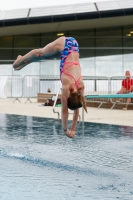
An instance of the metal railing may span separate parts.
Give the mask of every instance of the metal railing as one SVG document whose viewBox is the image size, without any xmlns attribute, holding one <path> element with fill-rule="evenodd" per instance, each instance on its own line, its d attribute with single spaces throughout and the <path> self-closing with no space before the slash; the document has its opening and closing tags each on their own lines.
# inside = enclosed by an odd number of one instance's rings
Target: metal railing
<svg viewBox="0 0 133 200">
<path fill-rule="evenodd" d="M 53 112 L 56 113 L 57 113 L 58 117 L 59 120 L 60 118 L 60 113 L 56 111 L 55 112 L 55 108 L 57 101 L 58 97 L 61 91 L 61 87 L 60 86 L 56 94 L 53 106 Z M 79 113 L 79 121 L 81 121 L 81 117 Z M 73 112 L 69 112 L 69 114 L 73 114 Z M 82 119 L 83 119 L 83 118 L 82 117 Z"/>
<path fill-rule="evenodd" d="M 37 98 L 37 94 L 40 93 L 48 94 L 47 89 L 48 91 L 48 87 L 51 91 L 51 95 L 57 96 L 56 95 L 57 91 L 61 86 L 60 78 L 59 76 L 55 76 L 49 75 L 51 76 L 41 75 L 27 75 L 22 78 L 20 75 L 7 75 L 2 76 L 1 74 L 0 79 L 0 92 L 1 98 L 15 98 L 13 102 L 17 100 L 20 102 L 20 98 L 22 97 L 27 98 L 25 104 L 28 100 L 29 101 L 31 102 L 31 98 Z M 125 76 L 114 76 L 109 78 L 105 76 L 83 76 L 85 87 L 84 96 L 88 95 L 117 94 L 121 89 L 121 84 L 123 79 L 125 79 Z M 87 99 L 87 103 L 88 102 L 100 103 L 99 104 L 98 108 L 100 108 L 102 104 L 106 104 L 110 101 L 112 105 L 111 109 L 113 109 L 116 104 L 126 104 L 127 98 L 121 99 L 121 101 L 117 103 L 115 98 L 106 98 L 108 99 L 102 98 L 92 98 L 94 97 Z M 60 96 L 61 94 L 61 89 L 59 92 Z M 133 105 L 132 101 L 129 104 Z M 44 96 L 44 100 L 46 99 Z"/>
<path fill-rule="evenodd" d="M 96 94 L 94 95 L 103 94 L 108 94 L 109 92 L 109 78 L 105 76 L 83 76 L 83 78 L 85 86 L 85 90 L 84 94 L 85 96 L 88 95 L 92 95 Z M 97 98 L 93 98 L 93 97 L 91 98 L 86 100 L 86 101 L 91 102 L 99 103 L 101 104 L 97 107 L 99 108 L 104 104 L 108 103 L 109 99 Z"/>
<path fill-rule="evenodd" d="M 15 76 L 9 75 L 8 76 L 4 75 L 6 76 L 1 76 L 1 90 L 4 90 L 4 96 L 8 98 L 14 98 L 16 99 L 12 102 L 15 102 L 17 100 L 20 102 L 19 98 L 22 97 L 23 92 L 22 91 L 23 86 L 22 77 L 19 75 L 13 75 Z"/>
<path fill-rule="evenodd" d="M 40 76 L 38 75 L 30 76 L 32 75 L 26 75 L 25 77 L 24 75 L 23 82 L 23 97 L 27 98 L 25 102 L 25 104 L 28 100 L 29 101 L 31 102 L 30 98 L 35 98 L 37 97 L 37 93 L 39 93 L 40 89 L 40 84 L 39 86 L 40 80 Z"/>
</svg>

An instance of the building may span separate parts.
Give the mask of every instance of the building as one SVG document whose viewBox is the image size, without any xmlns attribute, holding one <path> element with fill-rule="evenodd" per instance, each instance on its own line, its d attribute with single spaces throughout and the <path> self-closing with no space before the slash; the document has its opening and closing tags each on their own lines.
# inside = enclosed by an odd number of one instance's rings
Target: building
<svg viewBox="0 0 133 200">
<path fill-rule="evenodd" d="M 33 63 L 18 72 L 13 72 L 12 65 L 13 62 L 19 54 L 23 55 L 34 48 L 39 48 L 54 40 L 61 35 L 76 37 L 80 47 L 80 56 L 83 75 L 90 76 L 117 76 L 124 75 L 124 70 L 130 70 L 133 75 L 133 0 L 114 0 L 110 1 L 91 3 L 84 3 L 73 5 L 59 6 L 21 9 L 5 11 L 0 11 L 0 71 L 1 75 L 14 75 L 19 74 L 23 76 L 28 74 L 33 75 L 59 75 L 59 60 L 56 59 L 52 60 L 47 60 L 37 63 Z M 32 65 L 32 68 L 29 66 Z"/>
</svg>

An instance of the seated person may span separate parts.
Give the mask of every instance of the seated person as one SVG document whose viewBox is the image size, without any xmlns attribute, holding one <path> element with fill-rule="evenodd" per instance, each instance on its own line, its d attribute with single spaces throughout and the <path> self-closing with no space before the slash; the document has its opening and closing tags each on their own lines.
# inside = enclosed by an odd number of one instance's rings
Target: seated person
<svg viewBox="0 0 133 200">
<path fill-rule="evenodd" d="M 125 74 L 126 78 L 122 80 L 122 87 L 120 91 L 119 90 L 118 94 L 124 94 L 133 92 L 133 79 L 130 78 L 130 71 L 126 71 Z M 127 98 L 127 101 L 125 107 L 124 106 L 123 110 L 127 110 L 128 105 L 131 101 L 131 98 Z M 119 100 L 122 101 L 122 99 Z"/>
<path fill-rule="evenodd" d="M 51 89 L 49 87 L 47 91 L 49 93 L 51 93 Z"/>
</svg>

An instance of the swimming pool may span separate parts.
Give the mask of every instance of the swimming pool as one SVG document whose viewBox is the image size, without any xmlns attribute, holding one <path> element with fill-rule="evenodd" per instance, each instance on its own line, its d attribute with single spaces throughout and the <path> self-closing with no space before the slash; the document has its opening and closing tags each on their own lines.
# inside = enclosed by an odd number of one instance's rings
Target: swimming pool
<svg viewBox="0 0 133 200">
<path fill-rule="evenodd" d="M 85 122 L 84 124 L 80 123 L 78 124 L 76 138 L 71 139 L 63 135 L 61 128 L 61 122 L 53 119 L 45 118 L 0 114 L 0 200 L 43 200 L 47 199 L 54 200 L 103 200 L 107 199 L 112 200 L 119 199 L 128 200 L 133 199 L 133 127 L 119 126 Z"/>
</svg>

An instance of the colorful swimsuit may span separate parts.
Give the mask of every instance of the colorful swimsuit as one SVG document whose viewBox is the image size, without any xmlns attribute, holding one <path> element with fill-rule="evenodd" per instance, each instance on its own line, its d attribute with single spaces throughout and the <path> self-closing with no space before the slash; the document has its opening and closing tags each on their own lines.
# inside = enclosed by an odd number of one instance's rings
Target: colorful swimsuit
<svg viewBox="0 0 133 200">
<path fill-rule="evenodd" d="M 79 53 L 79 46 L 77 42 L 74 38 L 70 37 L 66 37 L 65 39 L 64 50 L 61 51 L 61 55 L 60 70 L 60 77 L 62 73 L 63 73 L 69 76 L 74 79 L 75 82 L 75 88 L 77 85 L 77 88 L 79 88 L 78 83 L 82 76 L 81 76 L 77 79 L 75 79 L 75 77 L 70 74 L 66 72 L 67 69 L 74 65 L 76 65 L 80 66 L 80 63 L 78 62 L 65 62 L 66 58 L 72 53 L 74 52 L 78 53 L 77 52 Z M 70 64 L 64 69 L 63 69 L 65 64 Z"/>
</svg>

